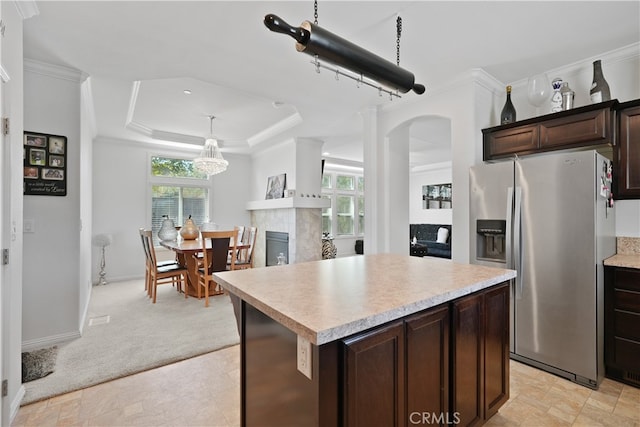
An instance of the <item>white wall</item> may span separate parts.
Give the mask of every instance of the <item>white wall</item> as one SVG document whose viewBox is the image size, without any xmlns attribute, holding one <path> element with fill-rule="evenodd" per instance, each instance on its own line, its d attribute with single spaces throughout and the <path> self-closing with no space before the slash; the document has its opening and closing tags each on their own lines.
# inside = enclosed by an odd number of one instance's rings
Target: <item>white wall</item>
<svg viewBox="0 0 640 427">
<path fill-rule="evenodd" d="M 250 193 L 251 197 L 248 201 L 257 201 L 265 199 L 268 177 L 285 173 L 287 182 L 285 188 L 295 188 L 296 156 L 296 152 L 295 147 L 296 143 L 295 139 L 288 139 L 268 148 L 259 151 L 252 156 L 253 166 L 251 176 L 251 184 Z"/>
<path fill-rule="evenodd" d="M 67 196 L 24 196 L 24 219 L 32 221 L 34 233 L 24 233 L 24 252 L 26 260 L 23 271 L 23 318 L 22 339 L 25 348 L 44 346 L 80 335 L 79 315 L 80 311 L 79 291 L 80 257 L 80 184 L 81 180 L 80 97 L 81 75 L 77 71 L 26 61 L 24 76 L 24 126 L 27 131 L 67 136 L 66 178 L 67 182 Z"/>
<path fill-rule="evenodd" d="M 113 281 L 144 277 L 144 257 L 138 232 L 141 227 L 151 228 L 151 201 L 150 160 L 152 155 L 173 156 L 179 158 L 193 158 L 197 153 L 184 150 L 174 150 L 131 141 L 118 141 L 97 139 L 93 149 L 93 234 L 110 233 L 113 237 L 113 243 L 106 248 L 107 279 Z M 210 221 L 217 223 L 221 229 L 240 225 L 249 225 L 250 217 L 246 208 L 247 196 L 250 192 L 251 161 L 248 156 L 222 153 L 229 164 L 227 171 L 210 177 Z M 96 281 L 100 256 L 99 249 L 94 247 L 94 254 L 92 263 L 93 273 L 92 278 Z"/>
</svg>

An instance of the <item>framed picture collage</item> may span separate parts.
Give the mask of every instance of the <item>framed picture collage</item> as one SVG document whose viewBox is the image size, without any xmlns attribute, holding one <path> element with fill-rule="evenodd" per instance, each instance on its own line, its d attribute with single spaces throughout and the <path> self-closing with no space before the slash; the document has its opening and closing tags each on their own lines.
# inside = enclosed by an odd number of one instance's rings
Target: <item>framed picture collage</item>
<svg viewBox="0 0 640 427">
<path fill-rule="evenodd" d="M 29 132 L 24 132 L 23 159 L 24 195 L 66 196 L 67 138 L 63 136 Z"/>
</svg>

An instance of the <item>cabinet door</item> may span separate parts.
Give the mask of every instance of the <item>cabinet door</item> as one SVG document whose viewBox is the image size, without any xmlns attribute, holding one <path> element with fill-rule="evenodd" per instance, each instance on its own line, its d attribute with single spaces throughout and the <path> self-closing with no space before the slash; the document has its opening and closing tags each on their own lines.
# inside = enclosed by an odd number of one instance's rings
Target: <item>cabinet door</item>
<svg viewBox="0 0 640 427">
<path fill-rule="evenodd" d="M 473 294 L 458 300 L 453 303 L 452 369 L 452 399 L 451 410 L 462 426 L 478 425 L 483 423 L 484 416 L 483 412 L 484 404 L 483 396 L 484 382 L 483 370 L 484 362 L 483 299 L 482 294 Z"/>
<path fill-rule="evenodd" d="M 404 322 L 398 321 L 378 329 L 343 340 L 344 352 L 344 382 L 343 387 L 344 425 L 351 427 L 359 426 L 366 427 L 379 425 L 392 427 L 405 425 L 406 415 L 404 397 L 405 358 L 404 353 Z"/>
<path fill-rule="evenodd" d="M 618 169 L 618 193 L 614 195 L 619 198 L 640 198 L 640 104 L 633 107 L 621 109 L 619 113 L 619 122 L 618 145 L 619 154 L 618 158 L 619 162 Z"/>
<path fill-rule="evenodd" d="M 589 145 L 611 143 L 613 142 L 611 120 L 612 115 L 610 108 L 604 108 L 593 111 L 589 111 L 542 122 L 540 126 L 540 148 L 545 149 L 571 148 Z"/>
<path fill-rule="evenodd" d="M 484 160 L 510 156 L 514 154 L 526 154 L 535 152 L 539 148 L 538 125 L 533 125 L 523 126 L 488 132 L 483 131 Z"/>
<path fill-rule="evenodd" d="M 408 318 L 406 322 L 406 356 L 407 366 L 406 389 L 407 413 L 409 424 L 423 423 L 428 413 L 430 425 L 445 425 L 453 419 L 449 413 L 449 366 L 450 312 L 448 306 L 443 306 Z"/>
<path fill-rule="evenodd" d="M 510 286 L 506 283 L 488 291 L 484 295 L 485 340 L 484 361 L 484 418 L 487 419 L 494 415 L 498 410 L 509 398 L 509 298 Z"/>
</svg>

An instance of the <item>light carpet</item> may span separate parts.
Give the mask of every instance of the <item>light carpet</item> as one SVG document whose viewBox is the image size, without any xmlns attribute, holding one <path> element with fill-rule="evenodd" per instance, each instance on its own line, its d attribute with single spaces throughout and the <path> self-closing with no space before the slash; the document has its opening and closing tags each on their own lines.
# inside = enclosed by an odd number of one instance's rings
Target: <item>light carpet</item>
<svg viewBox="0 0 640 427">
<path fill-rule="evenodd" d="M 21 403 L 23 405 L 107 381 L 238 344 L 239 337 L 232 305 L 227 295 L 210 297 L 210 307 L 204 307 L 204 301 L 191 297 L 187 299 L 168 283 L 158 287 L 157 303 L 153 304 L 146 294 L 142 279 L 110 283 L 106 285 L 93 287 L 85 326 L 82 337 L 60 346 L 55 371 L 46 377 L 25 383 L 26 393 Z"/>
</svg>

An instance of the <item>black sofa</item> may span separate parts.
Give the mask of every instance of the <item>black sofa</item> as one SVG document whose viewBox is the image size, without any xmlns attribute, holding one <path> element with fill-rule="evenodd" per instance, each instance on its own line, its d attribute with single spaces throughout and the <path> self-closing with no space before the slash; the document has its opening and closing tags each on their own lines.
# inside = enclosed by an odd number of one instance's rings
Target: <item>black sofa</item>
<svg viewBox="0 0 640 427">
<path fill-rule="evenodd" d="M 427 255 L 432 256 L 451 259 L 451 250 L 452 226 L 447 224 L 410 224 L 410 233 L 409 238 L 412 243 L 415 236 L 418 245 L 422 245 L 427 247 Z M 448 238 L 446 243 L 437 243 L 438 230 L 441 228 L 445 228 L 449 230 Z"/>
</svg>

